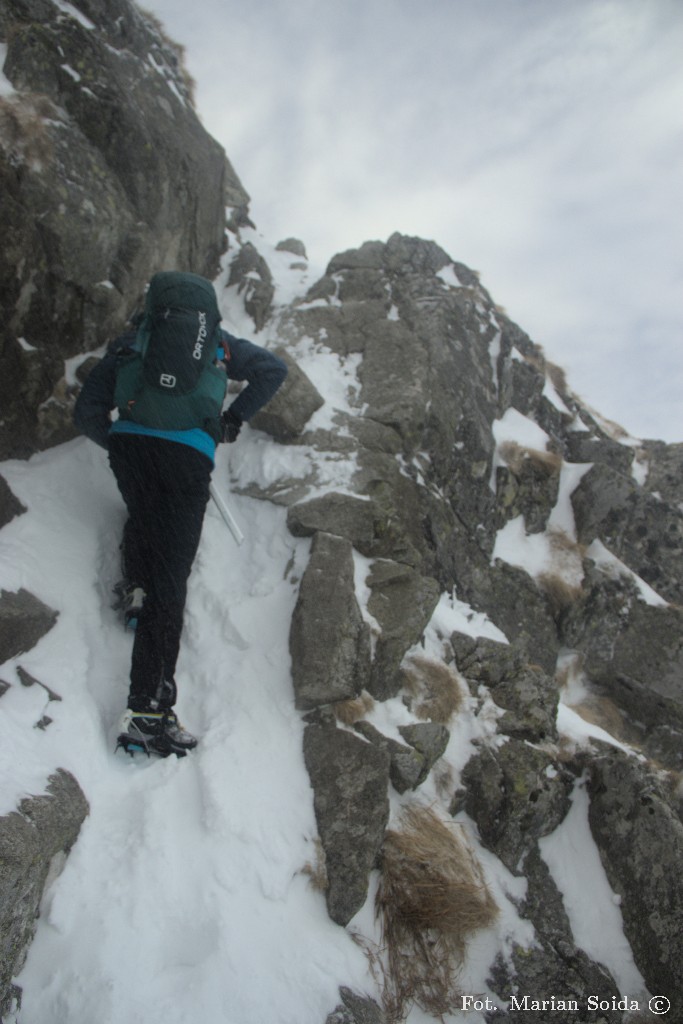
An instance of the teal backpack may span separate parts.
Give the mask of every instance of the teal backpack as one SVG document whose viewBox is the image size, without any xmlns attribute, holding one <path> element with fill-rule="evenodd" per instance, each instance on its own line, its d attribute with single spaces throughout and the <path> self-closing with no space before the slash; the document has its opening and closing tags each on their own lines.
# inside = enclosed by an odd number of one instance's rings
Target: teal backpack
<svg viewBox="0 0 683 1024">
<path fill-rule="evenodd" d="M 133 348 L 120 358 L 116 381 L 115 402 L 121 418 L 155 429 L 171 431 L 202 428 L 216 440 L 220 439 L 220 417 L 227 386 L 225 366 L 217 363 L 217 350 L 222 347 L 219 310 L 213 284 L 196 274 L 171 271 L 156 273 L 151 280 L 145 302 L 145 310 Z"/>
</svg>

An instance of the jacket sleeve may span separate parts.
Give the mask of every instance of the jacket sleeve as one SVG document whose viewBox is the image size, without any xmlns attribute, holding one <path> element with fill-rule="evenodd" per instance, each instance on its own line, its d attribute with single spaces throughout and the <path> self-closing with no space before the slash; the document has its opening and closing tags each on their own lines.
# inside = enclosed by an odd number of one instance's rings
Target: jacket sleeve
<svg viewBox="0 0 683 1024">
<path fill-rule="evenodd" d="M 119 354 L 135 342 L 135 330 L 120 336 L 110 344 L 104 357 L 93 369 L 87 378 L 77 399 L 73 414 L 74 422 L 79 431 L 103 448 L 109 449 L 109 431 L 111 424 L 110 414 L 115 405 L 115 393 L 117 362 Z"/>
<path fill-rule="evenodd" d="M 283 360 L 266 349 L 244 339 L 234 337 L 223 330 L 224 338 L 229 356 L 226 362 L 229 379 L 247 382 L 247 386 L 230 405 L 231 411 L 243 421 L 248 420 L 273 397 L 287 376 L 287 366 Z"/>
<path fill-rule="evenodd" d="M 112 353 L 107 353 L 104 357 L 93 369 L 87 378 L 78 397 L 74 410 L 74 421 L 79 431 L 103 448 L 108 449 L 109 442 L 110 414 L 114 406 L 114 396 L 116 376 L 116 356 Z"/>
</svg>

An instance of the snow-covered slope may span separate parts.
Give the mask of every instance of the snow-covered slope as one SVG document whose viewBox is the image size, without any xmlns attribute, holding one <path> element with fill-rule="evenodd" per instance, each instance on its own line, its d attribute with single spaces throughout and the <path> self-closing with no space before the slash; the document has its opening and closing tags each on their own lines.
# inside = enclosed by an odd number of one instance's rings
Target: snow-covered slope
<svg viewBox="0 0 683 1024">
<path fill-rule="evenodd" d="M 178 675 L 180 717 L 202 741 L 187 759 L 134 760 L 114 751 L 114 733 L 126 699 L 131 642 L 110 606 L 124 510 L 104 453 L 82 438 L 0 470 L 28 510 L 0 532 L 0 586 L 11 591 L 23 586 L 61 612 L 56 626 L 35 648 L 0 670 L 11 686 L 0 701 L 1 814 L 11 811 L 22 796 L 44 792 L 47 777 L 58 766 L 74 772 L 90 804 L 90 814 L 61 874 L 47 888 L 36 936 L 18 983 L 24 990 L 16 1024 L 188 1024 L 322 1024 L 338 1002 L 339 984 L 379 998 L 368 960 L 352 932 L 379 943 L 371 897 L 347 930 L 329 921 L 323 896 L 310 885 L 308 869 L 316 860 L 314 804 L 302 752 L 303 723 L 294 708 L 288 646 L 289 625 L 310 543 L 288 534 L 283 507 L 230 494 L 231 478 L 262 483 L 300 474 L 313 449 L 285 448 L 246 426 L 236 446 L 219 450 L 215 477 L 246 537 L 238 548 L 211 505 L 191 581 Z M 587 824 L 587 798 L 578 786 L 570 815 L 542 851 L 575 920 L 585 922 L 576 939 L 612 970 L 624 993 L 637 994 L 644 987 L 622 935 L 619 911 L 602 872 Z M 476 831 L 461 814 L 502 912 L 495 928 L 480 934 L 470 948 L 461 983 L 463 993 L 485 995 L 488 968 L 496 953 L 533 936 L 514 908 L 526 885 L 477 843 Z M 323 424 L 355 385 L 353 364 L 312 346 L 296 353 L 327 402 L 317 415 Z M 458 631 L 504 639 L 491 623 L 450 594 L 444 594 L 425 637 L 425 650 L 438 656 L 437 632 Z M 496 708 L 476 716 L 469 699 L 454 722 L 446 758 L 455 779 L 472 752 L 472 739 L 495 730 Z M 290 268 L 291 257 L 253 236 L 277 280 L 276 302 L 286 304 L 307 286 L 305 271 Z M 217 282 L 227 329 L 267 345 L 276 344 L 275 326 L 256 336 L 235 289 L 225 291 L 227 262 Z M 371 717 L 387 736 L 410 717 L 399 698 L 378 706 Z M 350 468 L 339 459 L 321 468 L 321 487 L 344 488 Z M 591 727 L 562 705 L 559 727 L 579 743 Z M 527 556 L 510 531 L 501 540 L 502 557 L 525 565 Z M 18 663 L 63 699 L 51 702 L 45 689 L 17 684 Z M 434 780 L 418 796 L 446 816 Z M 596 882 L 581 890 L 581 868 L 587 863 Z M 364 602 L 363 559 L 358 557 L 358 597 Z M 482 1023 L 483 1015 L 474 1009 L 457 1019 Z M 45 714 L 53 720 L 44 730 L 33 727 Z M 428 1020 L 414 1008 L 410 1024 Z M 402 800 L 393 794 L 392 814 L 398 814 Z"/>
</svg>

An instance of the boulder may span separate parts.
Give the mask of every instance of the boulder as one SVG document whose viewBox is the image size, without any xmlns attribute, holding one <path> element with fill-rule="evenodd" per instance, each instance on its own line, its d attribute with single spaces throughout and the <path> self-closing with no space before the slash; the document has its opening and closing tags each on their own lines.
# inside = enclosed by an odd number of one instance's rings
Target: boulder
<svg viewBox="0 0 683 1024">
<path fill-rule="evenodd" d="M 488 688 L 494 701 L 505 713 L 500 720 L 499 729 L 508 735 L 537 742 L 557 737 L 556 719 L 559 696 L 557 686 L 552 677 L 539 666 L 528 663 L 517 647 L 482 637 L 474 638 L 458 632 L 451 634 L 450 641 L 454 651 L 458 669 L 467 680 L 474 694 L 481 683 Z"/>
<path fill-rule="evenodd" d="M 325 495 L 289 507 L 287 517 L 287 525 L 292 535 L 302 537 L 311 536 L 320 531 L 345 538 L 361 553 L 370 555 L 373 550 L 373 544 L 375 537 L 375 522 L 379 517 L 378 510 L 373 502 L 353 495 L 331 492 Z"/>
<path fill-rule="evenodd" d="M 359 694 L 367 683 L 370 655 L 369 633 L 361 615 L 355 592 L 353 555 L 350 542 L 329 534 L 319 533 L 314 536 L 310 559 L 301 581 L 299 595 L 292 619 L 289 640 L 296 707 L 303 711 L 324 704 L 346 700 Z"/>
<path fill-rule="evenodd" d="M 376 1002 L 367 996 L 362 996 L 343 986 L 339 989 L 342 1002 L 327 1018 L 325 1024 L 387 1024 L 387 1018 Z"/>
<path fill-rule="evenodd" d="M 409 790 L 414 790 L 427 778 L 430 768 L 424 755 L 416 748 L 402 744 L 395 740 L 385 736 L 377 729 L 366 721 L 361 721 L 354 724 L 354 729 L 370 742 L 388 753 L 390 760 L 390 780 L 394 788 L 400 795 Z"/>
<path fill-rule="evenodd" d="M 450 732 L 444 725 L 430 722 L 422 722 L 405 726 L 399 726 L 398 730 L 403 739 L 421 755 L 425 762 L 423 775 L 419 782 L 424 780 L 435 764 L 445 753 L 450 737 Z"/>
<path fill-rule="evenodd" d="M 550 834 L 563 820 L 568 810 L 573 778 L 549 753 L 516 739 L 510 739 L 498 749 L 484 747 L 467 762 L 461 779 L 465 788 L 464 808 L 477 824 L 483 844 L 495 853 L 512 874 L 523 875 L 525 858 L 540 837 Z"/>
<path fill-rule="evenodd" d="M 242 295 L 245 309 L 254 322 L 256 331 L 261 331 L 270 315 L 275 290 L 271 273 L 267 263 L 252 243 L 248 242 L 242 245 L 236 257 L 231 264 L 227 287 L 236 286 L 238 293 Z"/>
<path fill-rule="evenodd" d="M 366 549 L 370 557 L 385 558 L 404 563 L 430 576 L 434 563 L 434 558 L 425 537 L 420 489 L 414 480 L 402 472 L 400 464 L 393 453 L 362 448 L 358 451 L 357 468 L 352 483 L 355 490 L 371 500 L 373 511 L 373 537 L 371 545 Z"/>
<path fill-rule="evenodd" d="M 423 576 L 408 566 L 386 560 L 379 560 L 374 563 L 367 581 L 371 593 L 368 602 L 368 612 L 379 624 L 381 632 L 377 640 L 367 689 L 376 699 L 385 700 L 396 695 L 401 687 L 400 665 L 408 650 L 419 641 L 432 616 L 440 597 L 440 587 L 434 579 Z"/>
<path fill-rule="evenodd" d="M 550 515 L 557 502 L 559 487 L 561 460 L 548 453 L 535 452 L 521 449 L 517 458 L 510 458 L 508 465 L 499 467 L 496 476 L 497 509 L 501 526 L 509 520 L 523 516 L 527 534 L 540 533 L 546 529 Z"/>
<path fill-rule="evenodd" d="M 50 872 L 59 870 L 78 836 L 81 825 L 89 810 L 88 804 L 77 782 L 70 773 L 60 769 L 49 778 L 45 795 L 23 799 L 17 811 L 0 818 L 0 1017 L 9 1010 L 13 995 L 12 978 L 19 974 L 35 930 L 41 897 Z"/>
<path fill-rule="evenodd" d="M 469 682 L 478 685 L 482 683 L 489 687 L 494 688 L 521 670 L 524 660 L 520 652 L 515 646 L 484 637 L 475 637 L 459 632 L 453 632 L 450 637 L 450 642 L 453 649 L 458 670 Z"/>
<path fill-rule="evenodd" d="M 294 238 L 287 238 L 277 243 L 276 247 L 276 251 L 287 252 L 299 257 L 304 260 L 307 260 L 307 255 L 305 245 L 301 240 Z"/>
<path fill-rule="evenodd" d="M 362 907 L 367 897 L 370 872 L 377 861 L 389 815 L 388 785 L 389 781 L 389 754 L 348 731 L 327 726 L 307 725 L 304 734 L 304 758 L 313 788 L 315 814 L 320 838 L 325 855 L 328 885 L 326 896 L 328 912 L 332 920 L 341 925 L 346 925 Z"/>
<path fill-rule="evenodd" d="M 283 443 L 296 439 L 303 431 L 314 412 L 323 405 L 323 400 L 319 393 L 304 372 L 284 348 L 278 347 L 274 352 L 287 364 L 288 374 L 283 384 L 269 403 L 250 420 L 250 425 L 269 434 L 275 439 Z"/>
<path fill-rule="evenodd" d="M 557 628 L 549 602 L 533 578 L 521 568 L 497 559 L 491 564 L 480 559 L 473 563 L 464 559 L 458 571 L 458 595 L 477 609 L 482 610 L 523 655 L 527 663 L 538 664 L 548 675 L 554 672 L 560 645 Z"/>
<path fill-rule="evenodd" d="M 58 617 L 58 612 L 51 609 L 29 592 L 22 588 L 18 592 L 0 591 L 0 664 L 29 650 L 37 644 L 40 639 L 52 629 Z"/>
</svg>

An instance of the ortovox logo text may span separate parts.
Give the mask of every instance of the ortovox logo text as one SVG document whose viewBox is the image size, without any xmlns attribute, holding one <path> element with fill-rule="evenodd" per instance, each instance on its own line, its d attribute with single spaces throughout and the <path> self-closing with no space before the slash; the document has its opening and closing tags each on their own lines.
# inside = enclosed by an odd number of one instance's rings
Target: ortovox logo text
<svg viewBox="0 0 683 1024">
<path fill-rule="evenodd" d="M 164 387 L 171 388 L 175 387 L 176 383 L 176 378 L 173 374 L 162 373 L 159 379 L 160 385 Z"/>
<path fill-rule="evenodd" d="M 204 343 L 207 337 L 206 314 L 207 313 L 199 311 L 198 313 L 199 321 L 199 328 L 197 338 L 193 352 L 193 358 L 201 361 Z"/>
</svg>

